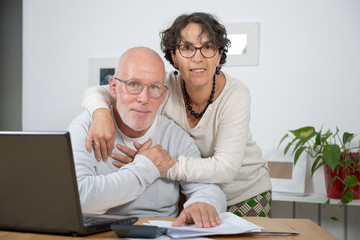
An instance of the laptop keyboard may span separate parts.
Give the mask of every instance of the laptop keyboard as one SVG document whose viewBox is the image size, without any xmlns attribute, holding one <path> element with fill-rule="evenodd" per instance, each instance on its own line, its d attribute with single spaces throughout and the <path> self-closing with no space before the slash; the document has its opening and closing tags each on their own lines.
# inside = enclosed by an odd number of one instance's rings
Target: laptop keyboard
<svg viewBox="0 0 360 240">
<path fill-rule="evenodd" d="M 91 217 L 83 217 L 83 221 L 85 225 L 103 224 L 110 223 L 112 223 L 117 220 L 110 218 Z"/>
<path fill-rule="evenodd" d="M 87 216 L 83 216 L 83 219 L 84 225 L 92 225 L 107 224 L 111 224 L 117 222 L 123 222 L 123 224 L 132 224 L 136 222 L 137 220 L 137 218 L 121 219 L 111 218 L 95 217 Z"/>
</svg>

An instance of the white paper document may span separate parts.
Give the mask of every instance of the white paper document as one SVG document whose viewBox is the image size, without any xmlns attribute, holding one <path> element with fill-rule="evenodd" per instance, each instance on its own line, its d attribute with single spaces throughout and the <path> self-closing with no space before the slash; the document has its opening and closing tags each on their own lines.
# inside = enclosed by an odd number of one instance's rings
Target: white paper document
<svg viewBox="0 0 360 240">
<path fill-rule="evenodd" d="M 221 220 L 221 225 L 211 228 L 197 228 L 195 224 L 188 225 L 184 225 L 180 227 L 171 227 L 172 221 L 149 220 L 149 223 L 144 223 L 147 225 L 152 225 L 160 227 L 164 227 L 167 228 L 167 235 L 173 238 L 185 238 L 202 236 L 215 235 L 222 235 L 239 234 L 249 232 L 260 232 L 262 227 L 256 225 L 234 214 L 229 212 L 221 213 L 220 212 L 219 216 Z"/>
</svg>

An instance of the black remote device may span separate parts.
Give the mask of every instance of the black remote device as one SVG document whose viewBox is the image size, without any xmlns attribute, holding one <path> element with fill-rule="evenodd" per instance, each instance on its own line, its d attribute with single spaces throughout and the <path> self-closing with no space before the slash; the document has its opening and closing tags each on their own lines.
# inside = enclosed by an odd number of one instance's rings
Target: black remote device
<svg viewBox="0 0 360 240">
<path fill-rule="evenodd" d="M 143 225 L 131 225 L 117 224 L 113 224 L 112 223 L 111 228 L 116 233 L 118 237 L 122 237 L 122 238 L 126 237 L 133 238 L 156 238 L 163 234 L 165 234 L 167 229 L 155 226 Z"/>
</svg>

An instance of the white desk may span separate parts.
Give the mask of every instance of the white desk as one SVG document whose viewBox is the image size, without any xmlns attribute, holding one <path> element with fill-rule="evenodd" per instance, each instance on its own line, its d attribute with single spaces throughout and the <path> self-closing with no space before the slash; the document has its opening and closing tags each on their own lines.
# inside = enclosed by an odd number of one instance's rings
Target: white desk
<svg viewBox="0 0 360 240">
<path fill-rule="evenodd" d="M 326 202 L 328 198 L 325 195 L 316 193 L 308 193 L 300 194 L 273 192 L 272 195 L 274 201 L 298 202 L 305 203 L 318 203 L 322 204 Z M 341 204 L 341 201 L 336 199 L 330 199 L 330 204 L 334 205 L 338 205 Z M 347 205 L 351 206 L 360 206 L 360 200 L 353 200 L 352 202 Z"/>
<path fill-rule="evenodd" d="M 345 206 L 338 211 L 336 208 L 341 204 L 340 200 L 332 199 L 330 201 L 330 205 L 324 208 L 323 209 L 323 204 L 328 200 L 325 194 L 314 193 L 301 195 L 302 194 L 285 193 L 273 192 L 272 218 L 308 218 L 316 223 L 339 239 L 342 240 L 358 240 L 360 235 L 360 230 L 358 226 L 360 213 L 360 200 L 354 200 L 349 204 Z M 337 215 L 340 221 L 334 221 L 329 218 Z"/>
</svg>

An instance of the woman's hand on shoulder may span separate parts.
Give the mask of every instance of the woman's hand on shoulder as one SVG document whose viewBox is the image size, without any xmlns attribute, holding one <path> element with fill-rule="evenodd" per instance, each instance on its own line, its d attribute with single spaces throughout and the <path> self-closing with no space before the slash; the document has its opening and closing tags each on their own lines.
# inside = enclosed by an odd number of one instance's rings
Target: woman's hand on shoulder
<svg viewBox="0 0 360 240">
<path fill-rule="evenodd" d="M 86 143 L 86 147 L 87 151 L 91 153 L 94 148 L 94 153 L 96 158 L 99 163 L 101 160 L 106 161 L 111 154 L 113 149 L 114 149 L 114 145 L 116 130 L 111 114 L 109 110 L 104 108 L 99 109 L 95 110 L 92 116 L 93 117 L 93 121 L 90 126 Z"/>
</svg>

